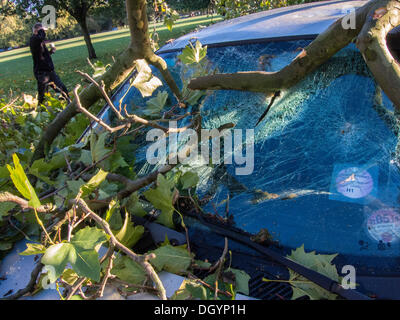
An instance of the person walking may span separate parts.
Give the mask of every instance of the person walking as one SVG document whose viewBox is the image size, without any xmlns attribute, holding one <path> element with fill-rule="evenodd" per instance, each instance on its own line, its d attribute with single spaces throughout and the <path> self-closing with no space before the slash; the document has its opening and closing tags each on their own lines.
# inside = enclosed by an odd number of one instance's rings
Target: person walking
<svg viewBox="0 0 400 320">
<path fill-rule="evenodd" d="M 54 67 L 51 55 L 55 53 L 56 49 L 53 45 L 50 51 L 46 46 L 45 41 L 46 36 L 45 29 L 41 23 L 36 23 L 33 28 L 33 34 L 30 39 L 30 48 L 33 60 L 33 67 L 34 75 L 37 81 L 38 87 L 38 100 L 39 104 L 42 104 L 44 100 L 44 95 L 50 86 L 57 92 L 61 94 L 63 98 L 69 102 L 71 102 L 69 95 L 68 90 L 56 73 Z"/>
</svg>

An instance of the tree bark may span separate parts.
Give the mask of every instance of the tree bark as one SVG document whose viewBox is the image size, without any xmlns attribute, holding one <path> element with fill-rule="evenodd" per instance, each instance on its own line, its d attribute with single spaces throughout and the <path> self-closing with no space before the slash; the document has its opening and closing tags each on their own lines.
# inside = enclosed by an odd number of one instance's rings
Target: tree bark
<svg viewBox="0 0 400 320">
<path fill-rule="evenodd" d="M 397 110 L 400 110 L 400 66 L 391 53 L 388 48 L 386 40 L 389 32 L 400 24 L 400 2 L 396 0 L 386 2 L 386 4 L 382 1 L 377 1 L 371 9 L 364 25 L 357 39 L 357 46 L 361 52 L 365 61 L 379 85 L 389 98 L 394 104 Z"/>
<path fill-rule="evenodd" d="M 87 24 L 87 19 L 86 14 L 85 16 L 79 19 L 78 22 L 82 30 L 82 33 L 87 47 L 89 59 L 96 59 L 97 57 L 91 39 Z"/>
<path fill-rule="evenodd" d="M 167 84 L 177 99 L 181 102 L 182 98 L 180 90 L 168 69 L 166 62 L 160 57 L 155 54 L 152 49 L 148 32 L 147 4 L 146 0 L 126 0 L 128 21 L 131 35 L 131 47 L 137 50 L 147 62 L 155 67 L 159 70 Z"/>
</svg>

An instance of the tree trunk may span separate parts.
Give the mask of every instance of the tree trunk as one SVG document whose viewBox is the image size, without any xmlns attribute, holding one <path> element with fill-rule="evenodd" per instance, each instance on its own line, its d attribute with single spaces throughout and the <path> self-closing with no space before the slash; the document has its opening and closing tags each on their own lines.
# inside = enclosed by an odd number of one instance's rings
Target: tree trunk
<svg viewBox="0 0 400 320">
<path fill-rule="evenodd" d="M 93 46 L 91 41 L 90 34 L 88 28 L 86 18 L 86 14 L 85 16 L 79 19 L 78 22 L 82 30 L 83 35 L 88 51 L 89 59 L 95 59 L 97 58 L 94 47 Z"/>
<path fill-rule="evenodd" d="M 158 69 L 162 75 L 165 81 L 177 99 L 181 102 L 182 98 L 180 90 L 168 69 L 166 62 L 160 57 L 155 54 L 152 49 L 148 32 L 147 4 L 146 0 L 138 0 L 134 1 L 126 1 L 128 21 L 131 34 L 131 47 L 137 50 L 147 62 L 147 63 L 152 65 Z"/>
</svg>

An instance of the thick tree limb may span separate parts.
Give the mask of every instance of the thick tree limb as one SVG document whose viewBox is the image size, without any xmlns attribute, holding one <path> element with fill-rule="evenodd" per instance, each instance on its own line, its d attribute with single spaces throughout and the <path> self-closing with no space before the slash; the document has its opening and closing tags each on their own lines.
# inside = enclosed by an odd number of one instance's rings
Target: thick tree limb
<svg viewBox="0 0 400 320">
<path fill-rule="evenodd" d="M 168 69 L 166 62 L 160 57 L 155 54 L 152 49 L 148 32 L 147 4 L 147 0 L 127 0 L 126 4 L 128 21 L 131 35 L 131 47 L 142 55 L 142 58 L 159 70 L 170 89 L 180 102 L 182 99 L 182 95 L 176 83 Z"/>
<path fill-rule="evenodd" d="M 357 46 L 363 55 L 364 59 L 379 85 L 389 98 L 394 104 L 397 110 L 400 110 L 400 65 L 393 57 L 387 46 L 386 39 L 389 32 L 400 24 L 400 1 L 396 0 L 390 1 L 376 1 L 369 11 L 366 21 L 357 39 Z"/>
<path fill-rule="evenodd" d="M 235 90 L 259 92 L 271 94 L 282 89 L 290 88 L 301 80 L 308 74 L 315 70 L 340 50 L 349 44 L 360 32 L 364 24 L 367 14 L 376 1 L 371 1 L 364 6 L 356 10 L 355 14 L 356 24 L 356 29 L 344 29 L 342 25 L 342 19 L 347 19 L 345 17 L 334 22 L 326 31 L 321 34 L 309 45 L 288 65 L 279 71 L 275 72 L 265 72 L 261 71 L 251 72 L 240 72 L 232 74 L 221 74 L 211 75 L 194 79 L 190 82 L 188 87 L 193 90 Z M 382 3 L 388 1 L 378 1 Z"/>
</svg>

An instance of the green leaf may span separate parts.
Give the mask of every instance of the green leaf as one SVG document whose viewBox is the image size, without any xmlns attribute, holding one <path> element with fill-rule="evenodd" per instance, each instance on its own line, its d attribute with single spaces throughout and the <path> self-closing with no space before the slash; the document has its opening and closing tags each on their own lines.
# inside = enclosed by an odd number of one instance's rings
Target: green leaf
<svg viewBox="0 0 400 320">
<path fill-rule="evenodd" d="M 0 205 L 0 219 L 4 216 L 8 214 L 8 212 L 16 206 L 16 204 L 11 202 L 1 202 Z"/>
<path fill-rule="evenodd" d="M 93 163 L 92 159 L 92 155 L 90 151 L 86 150 L 81 150 L 81 154 L 79 159 L 77 160 L 82 162 L 87 166 L 91 165 Z"/>
<path fill-rule="evenodd" d="M 26 243 L 27 249 L 19 254 L 20 255 L 25 256 L 41 254 L 44 254 L 46 250 L 46 247 L 41 244 L 37 243 Z"/>
<path fill-rule="evenodd" d="M 79 276 L 76 272 L 71 269 L 66 269 L 62 274 L 62 279 L 67 283 L 72 286 L 79 278 Z"/>
<path fill-rule="evenodd" d="M 102 200 L 110 197 L 115 195 L 118 190 L 118 185 L 114 183 L 111 183 L 107 181 L 104 181 L 101 185 L 100 189 L 99 190 L 99 195 L 98 200 Z"/>
<path fill-rule="evenodd" d="M 182 184 L 182 188 L 184 189 L 188 189 L 189 188 L 194 187 L 198 184 L 199 180 L 198 174 L 194 172 L 188 171 L 182 176 L 181 176 L 180 180 Z"/>
<path fill-rule="evenodd" d="M 339 282 L 339 276 L 335 265 L 331 264 L 333 260 L 338 254 L 328 255 L 316 254 L 315 251 L 306 253 L 304 249 L 304 244 L 302 246 L 292 251 L 291 255 L 286 256 L 290 259 L 310 269 L 318 272 L 326 276 L 335 281 Z M 315 300 L 326 299 L 333 300 L 337 298 L 337 295 L 329 292 L 290 269 L 289 270 L 289 282 L 291 283 L 293 290 L 293 294 L 292 298 L 293 300 L 306 295 L 310 297 L 311 300 Z"/>
<path fill-rule="evenodd" d="M 21 165 L 17 155 L 14 152 L 13 156 L 14 168 L 7 164 L 7 169 L 9 170 L 11 178 L 14 184 L 17 189 L 23 196 L 25 198 L 29 201 L 29 205 L 36 209 L 41 206 L 40 202 L 38 198 L 34 189 L 30 183 Z"/>
<path fill-rule="evenodd" d="M 109 134 L 108 132 L 102 132 L 96 139 L 96 134 L 92 133 L 91 138 L 90 146 L 92 157 L 92 159 L 93 163 L 97 162 L 103 159 L 110 151 L 110 149 L 105 147 L 105 141 Z"/>
<path fill-rule="evenodd" d="M 152 72 L 150 68 L 145 60 L 136 60 L 136 68 L 138 73 L 132 84 L 135 87 L 139 90 L 143 97 L 147 97 L 151 96 L 156 89 L 163 85 L 160 79 L 154 76 L 153 76 Z"/>
<path fill-rule="evenodd" d="M 206 269 L 211 267 L 212 265 L 211 263 L 200 260 L 195 260 L 194 262 L 198 267 Z"/>
<path fill-rule="evenodd" d="M 161 210 L 161 213 L 157 220 L 161 223 L 170 228 L 174 228 L 173 217 L 174 208 L 172 203 L 174 194 L 171 190 L 173 186 L 173 182 L 169 182 L 162 174 L 159 174 L 157 178 L 157 188 L 148 190 L 143 193 L 147 200 L 151 202 L 155 208 Z"/>
<path fill-rule="evenodd" d="M 86 250 L 90 250 L 93 249 L 98 245 L 106 241 L 107 241 L 107 237 L 103 230 L 97 228 L 91 227 L 84 227 L 86 228 L 80 230 L 73 236 L 71 240 L 71 244 L 72 244 Z"/>
<path fill-rule="evenodd" d="M 195 46 L 194 46 L 189 41 L 189 45 L 186 46 L 178 57 L 184 64 L 188 64 L 199 63 L 207 54 L 207 46 L 203 47 L 200 41 L 197 40 Z"/>
<path fill-rule="evenodd" d="M 119 211 L 120 207 L 120 205 L 118 201 L 112 200 L 110 203 L 107 211 L 105 220 L 109 223 L 111 229 L 115 230 L 121 228 L 123 224 L 121 216 Z"/>
<path fill-rule="evenodd" d="M 206 91 L 202 91 L 186 89 L 187 90 L 184 90 L 183 94 L 185 98 L 185 101 L 190 105 L 196 105 L 200 98 L 206 94 Z"/>
<path fill-rule="evenodd" d="M 134 284 L 138 284 L 143 285 L 147 279 L 147 276 L 143 267 L 126 256 L 118 256 L 114 262 L 114 266 L 111 273 L 117 276 L 121 280 Z"/>
<path fill-rule="evenodd" d="M 4 179 L 9 177 L 9 172 L 7 168 L 8 167 L 2 166 L 0 166 L 0 179 Z"/>
<path fill-rule="evenodd" d="M 110 64 L 104 65 L 104 63 L 100 61 L 96 61 L 95 63 L 91 64 L 90 64 L 94 72 L 92 76 L 93 78 L 97 78 L 103 75 L 111 65 Z"/>
<path fill-rule="evenodd" d="M 67 264 L 69 263 L 77 274 L 82 277 L 87 277 L 96 281 L 100 281 L 100 274 L 101 268 L 97 251 L 94 248 L 108 239 L 102 230 L 95 228 L 86 227 L 75 234 L 72 238 L 70 243 L 61 243 L 50 246 L 46 251 L 42 258 L 42 263 L 54 267 L 55 271 L 54 277 L 57 278 L 62 274 Z"/>
<path fill-rule="evenodd" d="M 147 107 L 144 111 L 144 115 L 150 116 L 159 115 L 159 114 L 164 107 L 168 98 L 168 93 L 165 91 L 163 91 L 158 93 L 156 97 L 150 99 L 146 102 Z"/>
<path fill-rule="evenodd" d="M 241 270 L 230 268 L 227 271 L 233 272 L 235 275 L 235 291 L 240 292 L 246 295 L 249 295 L 249 287 L 248 282 L 249 284 L 250 277 L 247 273 Z"/>
<path fill-rule="evenodd" d="M 46 162 L 44 158 L 34 161 L 31 167 L 30 168 L 32 171 L 40 173 L 49 172 L 56 169 L 64 168 L 66 164 L 64 153 L 60 153 L 51 158 L 50 162 Z"/>
<path fill-rule="evenodd" d="M 129 248 L 133 247 L 140 239 L 144 233 L 144 227 L 139 225 L 135 227 L 130 219 L 129 213 L 127 212 L 126 211 L 124 224 L 118 233 L 115 235 L 118 240 L 124 245 Z"/>
<path fill-rule="evenodd" d="M 182 246 L 176 247 L 168 244 L 161 247 L 151 252 L 156 255 L 156 258 L 151 260 L 150 263 L 159 271 L 164 270 L 176 274 L 180 274 L 185 272 L 190 266 L 192 258 L 186 248 L 180 247 Z"/>
<path fill-rule="evenodd" d="M 115 210 L 119 209 L 119 201 L 117 201 L 113 199 L 113 200 L 110 201 L 108 209 L 106 213 L 105 221 L 109 222 L 113 215 L 115 211 Z"/>
<path fill-rule="evenodd" d="M 95 176 L 92 177 L 86 184 L 82 185 L 81 189 L 82 193 L 82 197 L 85 197 L 89 195 L 99 187 L 101 183 L 105 180 L 108 174 L 108 172 L 106 172 L 101 169 L 100 169 Z"/>
<path fill-rule="evenodd" d="M 77 180 L 73 180 L 65 182 L 67 183 L 68 190 L 69 189 L 73 195 L 77 195 L 79 192 L 81 188 L 85 183 L 86 182 L 81 179 Z"/>
<path fill-rule="evenodd" d="M 141 203 L 137 192 L 134 192 L 127 200 L 125 206 L 126 210 L 132 214 L 140 217 L 144 217 L 147 213 L 143 208 L 142 204 Z"/>
<path fill-rule="evenodd" d="M 185 279 L 178 290 L 177 290 L 171 298 L 173 300 L 186 300 L 190 299 L 207 300 L 208 297 L 207 290 L 204 286 L 197 282 L 193 280 L 191 280 Z"/>
<path fill-rule="evenodd" d="M 128 167 L 129 165 L 125 160 L 121 153 L 118 150 L 104 161 L 99 164 L 103 169 L 110 172 L 114 172 L 116 170 L 120 168 Z"/>
<path fill-rule="evenodd" d="M 166 17 L 164 19 L 164 24 L 170 32 L 171 31 L 172 31 L 173 26 L 177 20 L 178 20 L 180 16 L 179 15 L 175 10 L 173 11 L 169 9 L 167 11 L 168 13 Z"/>
</svg>

